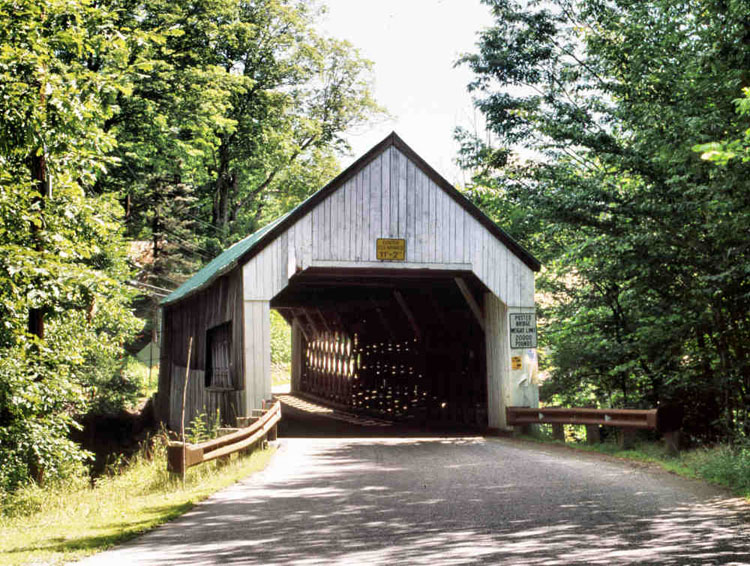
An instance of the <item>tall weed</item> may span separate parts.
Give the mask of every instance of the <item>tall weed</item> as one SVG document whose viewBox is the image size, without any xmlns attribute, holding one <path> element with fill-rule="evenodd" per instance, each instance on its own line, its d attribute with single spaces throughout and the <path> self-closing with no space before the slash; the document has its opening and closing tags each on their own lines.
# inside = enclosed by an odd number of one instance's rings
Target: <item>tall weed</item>
<svg viewBox="0 0 750 566">
<path fill-rule="evenodd" d="M 736 446 L 722 445 L 709 448 L 702 448 L 686 453 L 683 457 L 687 465 L 695 470 L 698 476 L 710 482 L 728 487 L 746 496 L 750 496 L 750 444 Z"/>
</svg>

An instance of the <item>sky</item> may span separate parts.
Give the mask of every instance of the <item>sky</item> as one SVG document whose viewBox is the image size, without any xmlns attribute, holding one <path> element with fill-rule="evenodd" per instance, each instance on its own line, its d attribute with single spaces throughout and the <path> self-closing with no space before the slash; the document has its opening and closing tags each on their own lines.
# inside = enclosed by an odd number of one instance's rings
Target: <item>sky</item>
<svg viewBox="0 0 750 566">
<path fill-rule="evenodd" d="M 468 180 L 455 163 L 458 147 L 452 137 L 456 125 L 473 129 L 481 121 L 466 87 L 473 77 L 466 67 L 454 68 L 454 63 L 462 53 L 475 51 L 478 31 L 492 24 L 489 9 L 477 0 L 325 0 L 328 10 L 321 20 L 320 27 L 325 34 L 336 38 L 349 40 L 368 59 L 374 63 L 374 96 L 378 103 L 386 108 L 391 117 L 356 129 L 346 136 L 354 154 L 341 160 L 344 168 L 393 131 L 440 173 L 454 184 L 464 184 Z"/>
</svg>

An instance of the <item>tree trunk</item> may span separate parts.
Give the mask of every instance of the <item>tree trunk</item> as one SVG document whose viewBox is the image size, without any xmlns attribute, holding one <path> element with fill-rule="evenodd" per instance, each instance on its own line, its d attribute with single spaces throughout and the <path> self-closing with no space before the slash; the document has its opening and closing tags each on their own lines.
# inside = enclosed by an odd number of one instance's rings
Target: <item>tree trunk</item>
<svg viewBox="0 0 750 566">
<path fill-rule="evenodd" d="M 233 198 L 237 180 L 235 175 L 230 169 L 230 158 L 226 140 L 222 136 L 217 158 L 219 159 L 216 182 L 216 187 L 213 201 L 212 220 L 213 226 L 224 232 L 230 220 L 229 216 L 230 204 Z"/>
<path fill-rule="evenodd" d="M 36 188 L 37 194 L 32 200 L 33 207 L 39 209 L 40 217 L 44 208 L 45 200 L 48 190 L 48 185 L 46 173 L 46 165 L 44 153 L 41 149 L 32 153 L 29 164 L 31 177 Z M 40 339 L 44 339 L 44 307 L 29 308 L 28 321 L 28 329 L 29 333 L 36 336 Z M 34 248 L 37 252 L 41 252 L 43 248 L 40 233 L 40 229 L 38 225 L 32 222 L 31 225 L 31 234 Z"/>
</svg>

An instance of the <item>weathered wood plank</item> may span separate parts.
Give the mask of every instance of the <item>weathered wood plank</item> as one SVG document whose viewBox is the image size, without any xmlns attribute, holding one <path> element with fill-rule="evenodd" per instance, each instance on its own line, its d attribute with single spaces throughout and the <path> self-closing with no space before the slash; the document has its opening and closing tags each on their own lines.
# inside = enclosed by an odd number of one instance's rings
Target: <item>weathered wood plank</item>
<svg viewBox="0 0 750 566">
<path fill-rule="evenodd" d="M 396 237 L 403 238 L 407 238 L 408 231 L 407 220 L 408 213 L 413 206 L 413 201 L 411 206 L 407 210 L 408 205 L 407 190 L 407 182 L 408 160 L 404 155 L 398 162 L 397 180 L 398 178 L 398 193 L 397 210 L 398 226 L 394 233 Z"/>
<path fill-rule="evenodd" d="M 351 240 L 351 234 L 357 226 L 353 224 L 354 218 L 351 213 L 352 189 L 353 182 L 350 180 L 339 190 L 343 192 L 343 209 L 341 213 L 340 221 L 342 229 L 340 230 L 341 234 L 342 242 L 340 259 L 352 257 Z"/>
<path fill-rule="evenodd" d="M 504 304 L 491 293 L 484 293 L 484 308 L 486 324 L 485 329 L 487 366 L 487 397 L 488 427 L 496 429 L 507 429 L 505 410 L 505 406 L 509 406 L 510 399 L 508 394 L 510 365 L 507 331 L 507 310 Z"/>
<path fill-rule="evenodd" d="M 419 186 L 419 177 L 416 173 L 416 168 L 410 162 L 407 178 L 407 209 L 411 201 L 411 207 L 407 212 L 407 261 L 414 262 L 419 261 L 420 255 L 421 244 L 419 240 L 419 236 L 422 212 L 421 201 L 421 194 Z M 412 241 L 409 245 L 409 237 Z"/>
<path fill-rule="evenodd" d="M 383 203 L 385 199 L 384 193 L 381 189 L 382 169 L 382 159 L 378 158 L 368 168 L 370 172 L 369 194 L 370 200 L 370 230 L 368 240 L 366 244 L 367 253 L 365 255 L 368 261 L 372 261 L 376 259 L 376 239 L 384 236 L 387 232 L 382 229 L 382 218 Z"/>
<path fill-rule="evenodd" d="M 392 233 L 391 226 L 392 219 L 391 208 L 392 191 L 391 180 L 392 171 L 391 170 L 391 160 L 396 159 L 399 153 L 390 148 L 384 152 L 380 159 L 380 166 L 378 172 L 381 190 L 381 222 L 380 237 L 391 237 Z M 378 190 L 377 185 L 375 185 L 374 190 Z"/>
</svg>

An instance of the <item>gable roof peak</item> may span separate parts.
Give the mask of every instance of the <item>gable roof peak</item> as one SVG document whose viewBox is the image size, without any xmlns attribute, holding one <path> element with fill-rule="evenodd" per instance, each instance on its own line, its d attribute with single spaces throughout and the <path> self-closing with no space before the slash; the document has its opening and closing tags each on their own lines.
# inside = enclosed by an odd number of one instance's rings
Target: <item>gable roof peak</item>
<svg viewBox="0 0 750 566">
<path fill-rule="evenodd" d="M 206 287 L 216 279 L 225 274 L 236 266 L 244 264 L 274 240 L 290 226 L 300 219 L 372 162 L 389 147 L 395 147 L 418 167 L 427 176 L 532 270 L 539 271 L 541 264 L 535 257 L 496 224 L 465 196 L 443 177 L 399 137 L 397 132 L 393 131 L 359 158 L 327 184 L 290 211 L 228 248 L 205 266 L 162 301 L 162 305 L 168 305 L 178 301 Z"/>
</svg>

